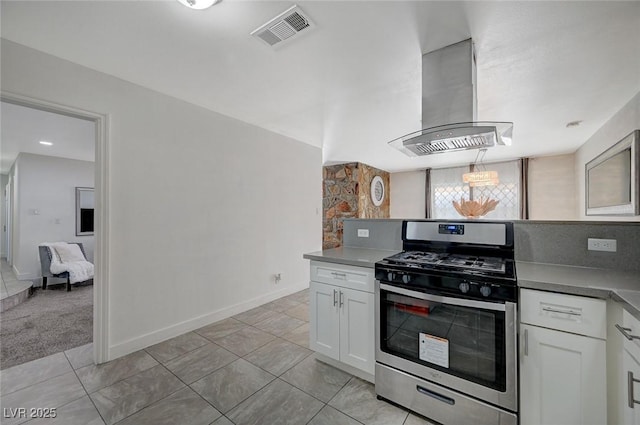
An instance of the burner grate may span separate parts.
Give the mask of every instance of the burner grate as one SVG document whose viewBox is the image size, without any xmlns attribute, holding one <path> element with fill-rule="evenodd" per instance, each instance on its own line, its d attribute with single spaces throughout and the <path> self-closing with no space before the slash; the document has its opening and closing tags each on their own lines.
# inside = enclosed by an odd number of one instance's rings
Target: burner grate
<svg viewBox="0 0 640 425">
<path fill-rule="evenodd" d="M 506 267 L 506 262 L 503 258 L 491 257 L 465 256 L 466 255 L 416 251 L 405 251 L 385 259 L 388 261 L 396 264 L 428 268 L 433 267 L 450 269 L 454 270 L 477 271 L 482 272 L 505 273 Z"/>
</svg>

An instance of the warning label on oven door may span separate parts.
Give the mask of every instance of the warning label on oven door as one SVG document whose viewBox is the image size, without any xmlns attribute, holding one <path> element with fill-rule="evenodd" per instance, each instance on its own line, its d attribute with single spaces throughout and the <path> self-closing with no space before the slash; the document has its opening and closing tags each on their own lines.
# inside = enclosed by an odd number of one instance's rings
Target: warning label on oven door
<svg viewBox="0 0 640 425">
<path fill-rule="evenodd" d="M 449 368 L 449 341 L 446 339 L 423 333 L 419 334 L 420 345 L 419 358 L 422 360 L 438 365 L 442 367 Z"/>
</svg>

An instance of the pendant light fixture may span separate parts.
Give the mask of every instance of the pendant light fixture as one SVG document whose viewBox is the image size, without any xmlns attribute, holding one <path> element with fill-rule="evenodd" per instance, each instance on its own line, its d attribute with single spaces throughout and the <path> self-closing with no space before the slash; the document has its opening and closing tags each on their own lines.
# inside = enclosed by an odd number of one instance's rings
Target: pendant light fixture
<svg viewBox="0 0 640 425">
<path fill-rule="evenodd" d="M 201 10 L 206 9 L 212 6 L 220 1 L 221 0 L 178 0 L 180 3 L 192 9 Z"/>
<path fill-rule="evenodd" d="M 495 171 L 476 171 L 472 172 L 463 174 L 463 182 L 468 183 L 471 187 L 486 186 L 497 185 L 499 182 L 498 173 Z"/>
<path fill-rule="evenodd" d="M 482 218 L 487 214 L 495 209 L 500 201 L 483 195 L 481 190 L 479 199 L 471 199 L 467 200 L 463 198 L 459 201 L 452 201 L 453 206 L 460 215 L 467 218 L 474 219 Z M 498 175 L 497 171 L 487 170 L 483 163 L 487 148 L 478 151 L 476 158 L 471 167 L 472 171 L 468 173 L 464 173 L 462 176 L 464 183 L 468 183 L 470 187 L 494 186 L 499 183 Z M 476 169 L 479 157 L 480 169 Z M 471 191 L 470 196 L 473 197 L 473 191 Z"/>
<path fill-rule="evenodd" d="M 474 171 L 467 173 L 462 174 L 464 184 L 465 183 L 468 183 L 470 187 L 493 186 L 499 184 L 498 171 L 487 171 L 483 163 L 484 157 L 486 154 L 487 149 L 482 149 L 477 152 L 476 159 L 473 164 Z M 480 166 L 485 169 L 481 170 L 474 170 L 481 153 L 483 155 L 480 159 Z"/>
</svg>

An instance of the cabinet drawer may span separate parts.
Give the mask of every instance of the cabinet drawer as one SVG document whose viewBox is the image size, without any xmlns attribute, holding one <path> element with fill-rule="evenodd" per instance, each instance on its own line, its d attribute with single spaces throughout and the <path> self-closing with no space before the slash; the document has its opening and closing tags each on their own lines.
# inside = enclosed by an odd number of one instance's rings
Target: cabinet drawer
<svg viewBox="0 0 640 425">
<path fill-rule="evenodd" d="M 606 339 L 606 301 L 602 300 L 578 296 L 525 289 L 521 289 L 520 293 L 521 297 L 521 322 L 529 324 L 597 338 Z"/>
<path fill-rule="evenodd" d="M 623 340 L 624 348 L 628 350 L 630 354 L 634 356 L 636 359 L 640 359 L 640 322 L 628 312 L 624 309 L 622 324 L 617 324 L 621 327 L 616 327 L 618 331 L 624 335 Z"/>
<path fill-rule="evenodd" d="M 346 288 L 364 291 L 374 293 L 374 269 L 329 263 L 321 262 L 311 261 L 311 281 L 326 283 Z"/>
</svg>

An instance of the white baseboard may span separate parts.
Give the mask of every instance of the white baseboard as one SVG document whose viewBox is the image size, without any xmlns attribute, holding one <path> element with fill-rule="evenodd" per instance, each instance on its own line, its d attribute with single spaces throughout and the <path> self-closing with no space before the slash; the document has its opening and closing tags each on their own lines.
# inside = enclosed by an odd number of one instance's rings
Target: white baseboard
<svg viewBox="0 0 640 425">
<path fill-rule="evenodd" d="M 278 291 L 267 294 L 212 312 L 142 335 L 110 346 L 109 348 L 107 361 L 113 360 L 120 357 L 180 335 L 235 315 L 275 300 L 302 290 L 308 288 L 308 283 L 288 287 Z"/>
<path fill-rule="evenodd" d="M 40 278 L 40 276 L 36 273 L 22 273 L 13 265 L 12 267 L 14 274 L 18 280 L 23 281 L 21 280 L 25 280 L 32 281 Z"/>
</svg>

